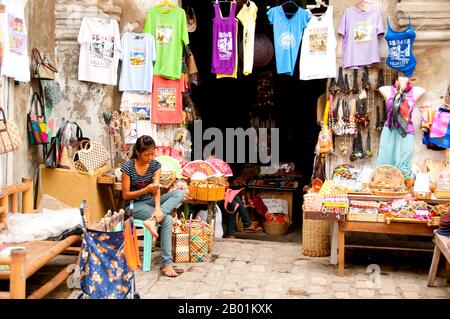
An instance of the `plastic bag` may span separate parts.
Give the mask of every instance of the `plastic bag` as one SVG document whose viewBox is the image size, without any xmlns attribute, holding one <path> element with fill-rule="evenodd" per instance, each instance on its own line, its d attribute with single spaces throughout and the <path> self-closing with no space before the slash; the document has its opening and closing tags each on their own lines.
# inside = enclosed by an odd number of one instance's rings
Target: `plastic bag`
<svg viewBox="0 0 450 319">
<path fill-rule="evenodd" d="M 50 237 L 60 236 L 65 231 L 82 224 L 80 212 L 78 208 L 72 208 L 57 210 L 49 210 L 44 208 L 42 213 L 20 214 L 22 213 L 9 214 L 7 215 L 8 225 L 8 230 L 4 239 L 4 242 L 22 242 L 29 241 L 44 240 Z"/>
<path fill-rule="evenodd" d="M 223 231 L 222 220 L 222 213 L 218 205 L 216 205 L 215 224 L 215 238 L 222 238 L 224 233 Z"/>
</svg>

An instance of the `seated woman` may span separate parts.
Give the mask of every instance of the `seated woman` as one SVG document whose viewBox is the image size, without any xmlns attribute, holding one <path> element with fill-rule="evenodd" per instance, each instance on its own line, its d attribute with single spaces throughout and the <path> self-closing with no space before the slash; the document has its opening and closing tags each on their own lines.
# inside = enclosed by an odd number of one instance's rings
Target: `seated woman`
<svg viewBox="0 0 450 319">
<path fill-rule="evenodd" d="M 162 274 L 169 277 L 176 277 L 179 271 L 173 267 L 172 254 L 172 219 L 171 212 L 180 205 L 184 197 L 184 192 L 177 189 L 162 195 L 160 193 L 160 181 L 161 165 L 158 161 L 154 160 L 155 154 L 155 143 L 152 137 L 145 135 L 138 138 L 133 148 L 133 153 L 131 159 L 122 165 L 122 193 L 125 208 L 129 207 L 131 199 L 134 201 L 133 218 L 140 220 L 144 220 L 144 225 L 151 233 L 155 238 L 158 237 L 157 224 L 160 223 L 161 227 L 161 255 L 162 259 L 161 270 Z"/>
<path fill-rule="evenodd" d="M 255 232 L 258 225 L 258 221 L 252 222 L 250 219 L 249 214 L 239 194 L 243 189 L 237 190 L 233 190 L 228 188 L 225 195 L 224 204 L 224 209 L 229 213 L 228 215 L 227 234 L 223 237 L 228 238 L 235 238 L 236 228 L 236 212 L 240 215 L 244 228 L 244 232 Z"/>
</svg>

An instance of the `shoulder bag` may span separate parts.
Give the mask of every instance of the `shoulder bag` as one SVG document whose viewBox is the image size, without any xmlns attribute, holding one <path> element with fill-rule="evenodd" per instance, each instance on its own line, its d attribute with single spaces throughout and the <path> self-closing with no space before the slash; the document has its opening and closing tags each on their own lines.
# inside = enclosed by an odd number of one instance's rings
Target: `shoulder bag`
<svg viewBox="0 0 450 319">
<path fill-rule="evenodd" d="M 31 74 L 32 78 L 44 80 L 53 80 L 55 79 L 55 75 L 58 71 L 50 62 L 45 56 L 44 59 L 38 49 L 34 48 L 32 50 L 32 70 Z"/>
<path fill-rule="evenodd" d="M 27 114 L 27 130 L 29 143 L 32 145 L 48 144 L 47 126 L 44 108 L 41 99 L 37 93 L 34 93 L 31 101 L 30 108 Z M 34 114 L 33 111 L 33 105 L 34 107 Z"/>
</svg>

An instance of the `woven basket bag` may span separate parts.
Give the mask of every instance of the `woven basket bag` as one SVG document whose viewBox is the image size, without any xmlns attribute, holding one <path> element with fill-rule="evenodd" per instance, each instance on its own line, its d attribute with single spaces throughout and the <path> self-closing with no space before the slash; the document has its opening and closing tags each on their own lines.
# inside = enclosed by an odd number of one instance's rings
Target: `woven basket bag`
<svg viewBox="0 0 450 319">
<path fill-rule="evenodd" d="M 302 253 L 304 256 L 317 257 L 324 257 L 330 255 L 330 223 L 327 221 L 317 220 L 305 219 L 303 214 L 302 239 Z"/>
</svg>

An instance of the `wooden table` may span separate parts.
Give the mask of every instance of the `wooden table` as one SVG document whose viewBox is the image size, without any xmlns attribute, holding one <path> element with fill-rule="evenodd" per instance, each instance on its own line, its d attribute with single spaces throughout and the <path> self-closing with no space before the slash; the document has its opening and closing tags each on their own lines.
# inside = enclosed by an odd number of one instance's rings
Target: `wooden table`
<svg viewBox="0 0 450 319">
<path fill-rule="evenodd" d="M 356 232 L 375 233 L 388 234 L 405 235 L 420 236 L 433 237 L 433 230 L 437 227 L 433 226 L 428 226 L 427 223 L 419 223 L 391 222 L 390 224 L 379 222 L 349 221 L 339 221 L 338 250 L 338 275 L 344 276 L 345 254 L 345 232 Z"/>
<path fill-rule="evenodd" d="M 438 268 L 440 257 L 443 254 L 446 259 L 446 267 L 448 271 L 450 267 L 450 255 L 449 238 L 438 234 L 435 231 L 434 237 L 434 241 L 435 245 L 433 257 L 429 272 L 428 281 L 428 286 L 430 287 L 434 286 L 435 279 Z M 448 283 L 448 278 L 447 281 Z"/>
</svg>

